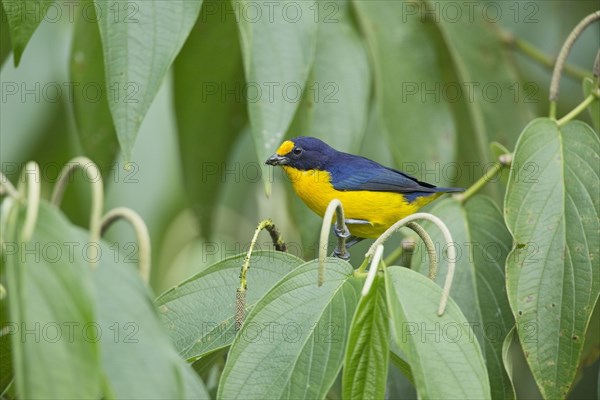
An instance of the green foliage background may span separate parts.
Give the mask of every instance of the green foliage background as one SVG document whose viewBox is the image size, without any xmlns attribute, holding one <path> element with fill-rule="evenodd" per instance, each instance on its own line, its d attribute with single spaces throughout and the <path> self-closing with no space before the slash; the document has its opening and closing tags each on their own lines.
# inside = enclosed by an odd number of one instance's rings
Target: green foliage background
<svg viewBox="0 0 600 400">
<path fill-rule="evenodd" d="M 285 1 L 303 16 L 291 25 L 277 7 L 270 21 L 265 14 L 257 21 L 238 13 L 253 1 L 80 1 L 70 12 L 64 2 L 3 0 L 0 49 L 2 94 L 0 119 L 2 172 L 15 184 L 26 161 L 35 160 L 42 170 L 42 197 L 49 198 L 59 170 L 69 159 L 83 154 L 97 163 L 103 173 L 106 209 L 126 205 L 141 215 L 149 229 L 152 245 L 151 289 L 159 294 L 200 272 L 195 291 L 205 291 L 201 277 L 216 279 L 214 263 L 246 251 L 256 224 L 267 217 L 275 222 L 296 259 L 283 262 L 289 270 L 317 256 L 317 235 L 321 222 L 294 196 L 280 171 L 267 169 L 263 163 L 283 139 L 301 135 L 317 136 L 338 149 L 364 155 L 438 185 L 469 187 L 485 173 L 499 153 L 489 147 L 496 141 L 512 153 L 523 130 L 535 117 L 547 117 L 551 64 L 571 29 L 584 17 L 598 9 L 598 1 L 564 1 L 478 2 L 470 9 L 464 2 L 344 1 Z M 498 304 L 504 329 L 510 330 L 518 302 L 518 277 L 511 277 L 515 291 L 484 287 L 487 282 L 504 282 L 504 264 L 520 231 L 518 217 L 510 223 L 510 196 L 505 197 L 508 172 L 482 189 L 485 195 L 464 207 L 452 199 L 427 208 L 446 222 L 459 242 L 479 241 L 486 235 L 502 248 L 490 276 L 481 276 L 478 259 L 460 262 L 456 273 L 469 277 L 451 294 L 468 321 L 495 322 L 489 311 Z M 541 396 L 519 346 L 508 341 L 482 344 L 488 371 L 500 380 L 491 383 L 492 397 L 513 397 L 512 384 L 518 398 Z M 562 75 L 558 115 L 563 116 L 583 100 L 582 75 L 591 76 L 591 66 L 600 42 L 600 24 L 594 24 L 578 40 L 568 60 L 572 67 Z M 380 396 L 384 388 L 391 397 L 416 395 L 394 353 L 402 362 L 413 349 L 392 349 L 387 387 L 344 387 L 336 374 L 321 377 L 331 397 Z M 70 221 L 81 228 L 88 228 L 92 197 L 85 175 L 75 173 L 61 209 Z M 576 381 L 571 398 L 588 397 L 599 389 L 597 332 L 583 349 L 588 367 L 569 371 L 566 381 Z M 395 322 L 416 310 L 385 310 L 385 286 L 405 273 L 392 268 L 375 285 L 371 297 L 351 302 L 358 316 L 379 307 L 379 331 L 388 311 Z M 222 352 L 232 341 L 179 351 L 187 360 L 216 356 L 205 363 L 226 378 L 240 373 L 231 362 L 223 368 Z M 282 276 L 269 274 L 268 266 L 257 266 L 251 273 L 266 274 L 264 288 L 257 281 L 249 304 L 254 305 Z M 107 233 L 106 242 L 122 247 L 133 240 L 130 228 L 119 223 Z M 362 369 L 350 350 L 365 341 L 352 335 L 347 350 L 340 345 L 336 357 Z M 229 357 L 244 360 L 272 349 L 245 349 L 235 344 Z M 345 265 L 339 266 L 340 288 L 349 293 L 357 288 Z M 232 379 L 220 381 L 220 396 L 242 396 Z M 218 384 L 198 362 L 194 365 L 214 397 Z M 590 111 L 577 117 L 598 130 L 598 100 Z M 439 393 L 421 383 L 431 378 L 413 371 L 420 395 Z M 425 275 L 425 259 L 419 247 L 412 267 Z M 302 288 L 299 268 L 286 284 L 292 289 Z M 37 21 L 18 13 L 25 5 L 39 11 Z M 353 249 L 352 265 L 360 265 L 365 244 Z M 162 336 L 154 339 L 170 361 L 171 350 Z M 166 292 L 157 302 L 177 301 L 178 292 Z M 235 289 L 239 260 L 231 266 L 231 287 Z M 275 295 L 269 291 L 258 308 L 268 308 Z M 357 323 L 350 313 L 338 323 L 345 326 Z M 272 248 L 265 235 L 257 244 L 260 249 Z M 510 357 L 514 383 L 504 371 Z M 256 395 L 272 395 L 257 383 Z M 585 312 L 591 314 L 594 304 L 592 292 Z M 214 319 L 232 324 L 229 313 Z M 60 15 L 55 19 L 48 4 L 54 4 Z M 514 186 L 516 196 L 528 189 Z M 517 319 L 517 330 L 528 322 Z M 578 319 L 579 327 L 585 330 L 585 320 Z M 592 243 L 589 258 L 599 245 Z M 336 295 L 322 304 L 334 304 Z M 260 312 L 248 316 L 260 321 Z M 534 137 L 537 126 L 527 127 Z M 595 180 L 587 189 L 598 190 Z"/>
</svg>

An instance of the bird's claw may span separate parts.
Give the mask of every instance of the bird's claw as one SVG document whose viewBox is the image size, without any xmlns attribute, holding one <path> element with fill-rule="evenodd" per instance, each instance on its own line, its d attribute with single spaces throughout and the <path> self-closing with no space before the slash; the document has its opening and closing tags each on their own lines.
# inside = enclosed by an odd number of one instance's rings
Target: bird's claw
<svg viewBox="0 0 600 400">
<path fill-rule="evenodd" d="M 351 235 L 350 231 L 348 229 L 344 224 L 342 228 L 338 228 L 337 223 L 334 227 L 334 235 L 335 233 L 336 237 L 346 239 L 350 237 Z"/>
<path fill-rule="evenodd" d="M 346 249 L 345 248 L 342 255 L 342 253 L 338 247 L 336 245 L 336 247 L 333 252 L 333 256 L 341 259 L 346 261 L 350 259 L 350 254 L 348 250 Z"/>
</svg>

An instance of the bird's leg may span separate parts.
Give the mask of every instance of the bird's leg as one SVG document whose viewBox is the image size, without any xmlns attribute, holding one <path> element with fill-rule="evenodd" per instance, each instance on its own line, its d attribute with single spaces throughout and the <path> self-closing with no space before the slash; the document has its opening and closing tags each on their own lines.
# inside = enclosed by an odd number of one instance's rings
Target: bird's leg
<svg viewBox="0 0 600 400">
<path fill-rule="evenodd" d="M 345 225 L 340 228 L 338 227 L 337 222 L 334 226 L 334 232 L 335 236 L 339 238 L 343 238 L 347 239 L 352 237 L 352 236 L 349 231 Z"/>
<path fill-rule="evenodd" d="M 345 224 L 339 227 L 337 223 L 334 226 L 334 233 L 337 238 L 343 239 L 347 239 L 352 237 L 346 225 Z M 347 261 L 350 257 L 349 253 L 347 250 L 347 246 L 343 250 L 339 248 L 339 244 L 337 244 L 333 252 L 332 256 L 335 257 L 340 258 Z"/>
<path fill-rule="evenodd" d="M 336 246 L 332 255 L 333 256 L 346 260 L 350 259 L 349 248 L 365 239 L 350 234 L 349 229 L 348 231 L 347 226 L 344 226 L 340 229 L 335 223 L 334 228 L 334 232 L 337 237 L 346 239 L 345 244 L 345 250 L 342 257 L 342 251 Z M 352 224 L 363 225 L 370 224 L 370 222 L 366 220 L 354 219 L 348 219 L 348 218 L 344 220 L 346 224 Z"/>
<path fill-rule="evenodd" d="M 344 256 L 341 255 L 341 251 L 339 249 L 337 245 L 332 253 L 332 257 L 335 257 L 340 258 L 344 260 L 348 260 L 350 258 L 349 249 L 349 248 L 358 243 L 365 239 L 364 238 L 358 237 L 351 235 L 349 235 L 347 240 L 345 246 L 346 251 L 344 252 Z"/>
</svg>

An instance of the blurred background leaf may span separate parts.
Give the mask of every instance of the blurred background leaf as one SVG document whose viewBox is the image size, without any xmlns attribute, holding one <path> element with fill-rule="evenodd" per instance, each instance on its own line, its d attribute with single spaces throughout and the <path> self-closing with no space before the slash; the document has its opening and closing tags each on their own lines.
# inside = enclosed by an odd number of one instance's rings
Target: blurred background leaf
<svg viewBox="0 0 600 400">
<path fill-rule="evenodd" d="M 245 74 L 247 83 L 248 109 L 257 156 L 261 163 L 263 173 L 268 169 L 262 164 L 276 149 L 288 128 L 300 101 L 314 58 L 318 26 L 313 17 L 314 11 L 318 9 L 318 4 L 309 2 L 297 2 L 285 0 L 275 3 L 264 3 L 245 0 L 232 0 L 238 21 Z M 270 182 L 263 178 L 266 194 L 270 193 Z M 252 14 L 248 14 L 250 8 L 255 9 Z"/>
<path fill-rule="evenodd" d="M 246 102 L 243 89 L 245 84 L 237 28 L 230 3 L 220 1 L 206 0 L 200 16 L 187 41 L 174 63 L 174 106 L 178 124 L 179 151 L 181 156 L 184 181 L 190 204 L 199 219 L 201 235 L 205 238 L 211 238 L 217 203 L 222 191 L 222 183 L 232 168 L 226 162 L 236 140 L 247 123 Z M 226 19 L 221 18 L 225 10 L 230 13 Z M 236 164 L 236 168 L 243 168 L 247 165 Z M 229 51 L 222 51 L 225 46 Z"/>
<path fill-rule="evenodd" d="M 371 59 L 374 66 L 375 93 L 379 102 L 382 120 L 387 132 L 386 140 L 389 144 L 396 164 L 408 173 L 421 175 L 424 166 L 436 163 L 443 165 L 455 159 L 456 133 L 449 105 L 440 101 L 442 77 L 440 70 L 442 62 L 435 51 L 435 41 L 440 39 L 432 25 L 422 23 L 418 16 L 407 16 L 405 3 L 399 2 L 353 1 L 360 23 L 369 44 Z M 426 94 L 433 91 L 432 101 L 427 101 Z"/>
<path fill-rule="evenodd" d="M 70 78 L 77 86 L 73 92 L 68 94 L 73 95 L 72 104 L 77 134 L 84 154 L 98 165 L 103 175 L 109 175 L 119 152 L 119 145 L 108 103 L 109 92 L 106 84 L 104 62 L 101 40 L 94 7 L 89 7 L 90 18 L 84 18 L 79 7 L 92 5 L 90 1 L 78 7 L 77 19 L 74 30 L 70 64 Z"/>
<path fill-rule="evenodd" d="M 122 151 L 127 162 L 131 161 L 131 152 L 141 124 L 172 62 L 183 45 L 199 14 L 202 0 L 191 1 L 177 0 L 167 2 L 159 0 L 132 1 L 126 0 L 93 0 L 96 6 L 104 57 L 107 81 L 106 88 L 110 93 L 109 104 Z"/>
<path fill-rule="evenodd" d="M 49 6 L 54 0 L 2 0 L 2 4 L 10 33 L 10 38 L 14 56 L 14 66 L 19 65 L 23 53 L 28 42 L 49 9 Z"/>
</svg>

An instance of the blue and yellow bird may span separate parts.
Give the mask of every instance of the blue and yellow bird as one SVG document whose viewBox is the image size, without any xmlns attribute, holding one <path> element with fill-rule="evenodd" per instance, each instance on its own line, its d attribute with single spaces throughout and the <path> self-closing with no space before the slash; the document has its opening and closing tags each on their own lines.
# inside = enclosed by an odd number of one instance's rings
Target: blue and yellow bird
<svg viewBox="0 0 600 400">
<path fill-rule="evenodd" d="M 465 190 L 460 188 L 444 188 L 420 181 L 413 177 L 400 171 L 386 167 L 367 158 L 338 151 L 315 137 L 296 137 L 281 144 L 276 153 L 266 160 L 266 164 L 282 167 L 290 180 L 296 193 L 310 209 L 322 217 L 330 201 L 334 199 L 340 200 L 344 209 L 347 225 L 352 235 L 358 238 L 376 238 L 397 221 L 415 212 L 444 193 L 459 192 Z"/>
</svg>

